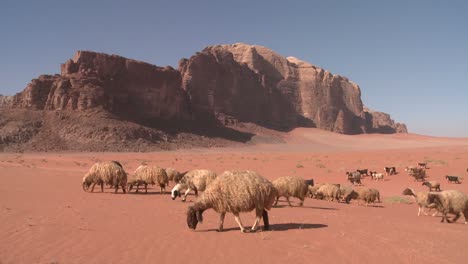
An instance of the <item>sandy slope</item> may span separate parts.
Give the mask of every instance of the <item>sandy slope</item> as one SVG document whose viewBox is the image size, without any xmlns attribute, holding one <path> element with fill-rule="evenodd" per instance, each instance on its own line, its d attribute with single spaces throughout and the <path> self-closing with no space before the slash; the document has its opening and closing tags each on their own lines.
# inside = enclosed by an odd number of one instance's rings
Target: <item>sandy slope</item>
<svg viewBox="0 0 468 264">
<path fill-rule="evenodd" d="M 404 166 L 429 161 L 429 177 L 442 182 L 442 189 L 457 189 L 468 193 L 468 139 L 437 138 L 414 135 L 372 135 L 344 136 L 312 129 L 297 129 L 288 134 L 286 140 L 289 144 L 258 145 L 241 148 L 217 149 L 198 149 L 169 152 L 147 153 L 30 153 L 26 154 L 6 153 L 0 155 L 0 263 L 191 263 L 196 262 L 219 263 L 276 263 L 285 262 L 358 263 L 367 262 L 392 263 L 464 263 L 468 256 L 465 247 L 468 243 L 467 226 L 460 220 L 454 224 L 441 224 L 438 217 L 423 216 L 417 217 L 417 205 L 392 203 L 406 186 L 424 191 L 423 186 L 409 178 L 403 171 Z M 381 182 L 364 181 L 365 185 L 379 188 L 385 202 L 377 207 L 368 207 L 308 199 L 303 207 L 287 207 L 284 201 L 270 212 L 273 231 L 241 235 L 231 215 L 226 216 L 225 233 L 214 232 L 219 217 L 212 211 L 205 212 L 205 222 L 198 226 L 197 232 L 190 232 L 186 225 L 185 212 L 189 202 L 172 201 L 168 194 L 160 195 L 154 187 L 148 195 L 114 195 L 110 189 L 92 194 L 83 192 L 81 188 L 81 180 L 84 174 L 95 161 L 112 159 L 121 161 L 128 172 L 132 172 L 142 162 L 164 166 L 172 166 L 182 171 L 197 168 L 210 168 L 220 173 L 227 169 L 253 169 L 272 180 L 283 175 L 297 175 L 307 178 L 313 178 L 318 182 L 333 182 L 345 184 L 344 171 L 365 168 L 381 171 L 382 166 L 397 166 L 400 173 Z M 446 173 L 465 177 L 461 185 L 447 184 L 443 178 Z M 245 225 L 251 225 L 255 217 L 252 213 L 241 215 Z"/>
</svg>

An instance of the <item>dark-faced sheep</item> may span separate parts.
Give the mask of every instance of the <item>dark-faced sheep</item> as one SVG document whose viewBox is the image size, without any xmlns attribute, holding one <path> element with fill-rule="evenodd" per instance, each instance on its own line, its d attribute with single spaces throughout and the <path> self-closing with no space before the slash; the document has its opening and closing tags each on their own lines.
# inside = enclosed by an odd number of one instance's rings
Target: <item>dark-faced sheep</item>
<svg viewBox="0 0 468 264">
<path fill-rule="evenodd" d="M 442 222 L 446 221 L 450 223 L 457 221 L 460 216 L 463 215 L 465 219 L 465 225 L 468 221 L 468 196 L 460 191 L 452 190 L 448 190 L 437 193 L 429 193 L 427 199 L 428 207 L 437 209 L 443 215 L 441 221 Z M 454 214 L 455 216 L 451 221 L 447 216 L 447 214 Z"/>
<path fill-rule="evenodd" d="M 180 180 L 187 172 L 181 173 L 177 170 L 173 168 L 166 168 L 165 170 L 168 177 L 168 180 L 173 182 L 177 184 Z"/>
<path fill-rule="evenodd" d="M 369 188 L 362 188 L 351 192 L 345 199 L 346 203 L 350 203 L 350 200 L 354 199 L 358 200 L 358 205 L 360 205 L 360 201 L 364 201 L 367 207 L 371 202 L 375 205 L 375 201 L 380 202 L 380 194 L 378 190 L 377 189 Z"/>
<path fill-rule="evenodd" d="M 145 193 L 147 193 L 147 188 L 148 184 L 154 185 L 157 184 L 160 188 L 160 193 L 163 194 L 165 193 L 165 188 L 168 184 L 168 177 L 166 172 L 164 169 L 157 166 L 152 166 L 140 165 L 135 171 L 133 176 L 128 184 L 129 192 L 130 192 L 135 184 L 137 187 L 136 192 L 138 192 L 140 183 L 143 183 L 145 188 Z"/>
<path fill-rule="evenodd" d="M 290 202 L 289 198 L 292 197 L 298 198 L 301 202 L 300 201 L 300 206 L 302 206 L 306 195 L 308 191 L 308 186 L 302 178 L 294 176 L 289 176 L 285 177 L 281 177 L 273 181 L 273 184 L 277 191 L 277 195 L 275 204 L 275 207 L 278 203 L 279 197 L 286 197 L 289 206 L 293 206 Z"/>
<path fill-rule="evenodd" d="M 193 170 L 188 172 L 180 179 L 178 184 L 173 188 L 171 192 L 171 197 L 174 201 L 176 198 L 181 196 L 181 190 L 186 189 L 186 191 L 182 200 L 184 203 L 189 193 L 192 189 L 197 197 L 199 191 L 204 191 L 209 184 L 217 177 L 216 173 L 210 170 L 200 169 L 196 169 L 198 170 Z"/>
<path fill-rule="evenodd" d="M 397 174 L 396 167 L 384 167 L 384 171 L 386 172 L 387 176 L 391 176 L 392 175 Z"/>
<path fill-rule="evenodd" d="M 271 209 L 277 194 L 273 184 L 255 172 L 246 170 L 248 171 L 226 171 L 218 177 L 207 187 L 205 191 L 194 204 L 188 207 L 187 216 L 187 224 L 189 228 L 195 230 L 198 223 L 203 221 L 202 215 L 204 211 L 211 208 L 220 214 L 220 221 L 218 231 L 223 231 L 223 226 L 225 214 L 229 212 L 234 214 L 236 221 L 242 232 L 247 232 L 243 225 L 239 216 L 240 212 L 249 212 L 255 209 L 256 217 L 254 224 L 250 231 L 255 231 L 261 219 L 263 218 L 264 226 L 264 230 L 269 230 L 269 222 L 267 210 Z"/>
<path fill-rule="evenodd" d="M 95 163 L 85 175 L 83 178 L 83 190 L 88 192 L 90 185 L 92 193 L 96 184 L 98 184 L 101 186 L 101 190 L 103 193 L 103 185 L 106 184 L 110 185 L 115 188 L 115 193 L 117 193 L 120 185 L 122 189 L 123 193 L 127 193 L 125 187 L 127 183 L 127 175 L 124 170 L 120 164 L 114 161 L 108 161 L 102 162 Z"/>
<path fill-rule="evenodd" d="M 357 169 L 356 171 L 360 173 L 361 175 L 365 175 L 368 176 L 369 174 L 369 173 L 368 169 Z"/>
<path fill-rule="evenodd" d="M 447 179 L 449 183 L 454 182 L 460 184 L 460 182 L 458 178 L 458 176 L 451 176 L 447 175 L 445 178 Z"/>
<path fill-rule="evenodd" d="M 425 212 L 424 208 L 428 208 L 427 198 L 429 193 L 427 192 L 416 192 L 411 188 L 407 188 L 401 193 L 404 195 L 408 195 L 413 196 L 414 199 L 418 206 L 418 216 L 420 216 L 422 212 L 425 215 L 429 215 Z M 436 212 L 431 216 L 434 216 L 438 213 Z"/>
<path fill-rule="evenodd" d="M 421 184 L 428 187 L 429 187 L 429 191 L 440 191 L 440 183 L 436 181 L 425 181 Z"/>
</svg>

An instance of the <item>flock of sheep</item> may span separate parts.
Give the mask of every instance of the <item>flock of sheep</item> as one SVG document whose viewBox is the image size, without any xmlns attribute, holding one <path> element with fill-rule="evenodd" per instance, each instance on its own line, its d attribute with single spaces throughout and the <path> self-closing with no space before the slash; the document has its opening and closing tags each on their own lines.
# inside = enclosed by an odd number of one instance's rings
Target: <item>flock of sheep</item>
<svg viewBox="0 0 468 264">
<path fill-rule="evenodd" d="M 116 161 L 107 161 L 94 164 L 83 178 L 82 186 L 84 191 L 94 191 L 95 185 L 99 185 L 102 192 L 105 184 L 115 188 L 116 194 L 120 187 L 124 193 L 131 191 L 135 186 L 138 193 L 140 186 L 144 186 L 147 193 L 147 185 L 159 185 L 161 193 L 165 193 L 165 189 L 171 180 L 176 184 L 171 193 L 172 200 L 182 196 L 181 191 L 186 190 L 182 201 L 185 201 L 188 194 L 193 191 L 197 197 L 196 201 L 188 207 L 187 216 L 187 224 L 190 229 L 196 229 L 197 224 L 203 222 L 203 212 L 211 208 L 220 214 L 219 232 L 223 230 L 223 224 L 226 212 L 232 213 L 242 232 L 255 232 L 262 218 L 265 230 L 269 229 L 268 211 L 277 204 L 280 197 L 285 197 L 291 207 L 290 197 L 299 198 L 301 207 L 306 196 L 317 199 L 321 199 L 341 201 L 348 203 L 353 199 L 364 202 L 366 206 L 371 203 L 380 202 L 380 194 L 377 189 L 363 187 L 355 190 L 351 187 L 328 183 L 314 184 L 314 179 L 306 180 L 295 176 L 281 177 L 271 182 L 255 172 L 250 170 L 226 171 L 219 175 L 212 171 L 198 169 L 182 173 L 172 168 L 165 169 L 155 166 L 142 165 L 137 168 L 132 176 L 128 177 L 122 165 Z M 434 208 L 439 212 L 443 214 L 442 221 L 452 222 L 457 220 L 462 214 L 465 218 L 465 225 L 468 219 L 468 196 L 458 191 L 440 191 L 440 183 L 423 181 L 423 185 L 427 185 L 431 191 L 427 193 L 416 193 L 411 189 L 405 189 L 402 194 L 414 196 L 419 208 L 418 216 L 426 208 Z M 361 177 L 369 175 L 376 180 L 382 180 L 385 174 L 363 170 L 358 170 L 354 172 L 347 172 L 348 180 L 354 184 L 361 184 Z M 256 219 L 250 230 L 244 227 L 239 216 L 240 212 L 249 212 L 255 209 Z M 422 178 L 413 176 L 414 174 L 422 175 L 420 168 L 407 167 L 406 171 L 416 179 Z M 396 174 L 396 169 L 392 167 L 385 167 L 386 175 Z M 455 218 L 450 221 L 447 217 L 448 213 L 455 214 Z M 203 192 L 199 197 L 198 192 Z"/>
</svg>

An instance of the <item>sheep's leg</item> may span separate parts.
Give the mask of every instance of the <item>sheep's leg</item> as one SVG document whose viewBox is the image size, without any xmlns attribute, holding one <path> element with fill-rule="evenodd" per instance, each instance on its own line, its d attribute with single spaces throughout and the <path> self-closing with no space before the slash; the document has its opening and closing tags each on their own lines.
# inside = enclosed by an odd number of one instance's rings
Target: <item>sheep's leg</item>
<svg viewBox="0 0 468 264">
<path fill-rule="evenodd" d="M 104 183 L 100 183 L 101 191 L 102 193 L 104 188 Z"/>
<path fill-rule="evenodd" d="M 450 223 L 456 222 L 460 217 L 462 215 L 459 213 L 458 212 L 452 220 L 449 220 L 447 217 L 447 222 Z"/>
<path fill-rule="evenodd" d="M 186 191 L 182 200 L 184 203 L 186 200 L 186 198 L 191 190 L 190 186 Z"/>
<path fill-rule="evenodd" d="M 235 220 L 239 226 L 241 230 L 242 233 L 248 232 L 247 231 L 244 227 L 239 216 L 239 213 L 234 213 L 235 219 Z"/>
<path fill-rule="evenodd" d="M 299 206 L 303 206 L 304 202 L 304 198 L 302 198 L 301 200 L 300 198 L 300 202 Z"/>
<path fill-rule="evenodd" d="M 219 226 L 217 231 L 220 232 L 224 231 L 223 230 L 223 226 L 226 212 L 225 214 L 225 212 L 221 213 L 220 214 L 220 221 Z"/>
<path fill-rule="evenodd" d="M 139 186 L 140 184 L 139 183 L 135 185 L 137 186 L 136 190 L 136 193 L 140 192 L 139 191 Z"/>
<path fill-rule="evenodd" d="M 256 218 L 254 223 L 252 227 L 251 228 L 251 232 L 255 232 L 257 228 L 257 226 L 259 223 L 262 217 L 263 209 L 262 210 L 258 210 L 257 208 L 256 213 Z"/>
<path fill-rule="evenodd" d="M 96 183 L 93 183 L 91 191 L 92 193 L 94 190 L 94 186 L 95 188 Z"/>
<path fill-rule="evenodd" d="M 420 216 L 421 215 L 422 207 L 420 206 L 418 210 L 418 216 Z"/>
<path fill-rule="evenodd" d="M 262 214 L 263 214 L 264 230 L 270 230 L 269 219 L 268 212 L 264 209 Z M 466 225 L 466 222 L 465 223 Z"/>
<path fill-rule="evenodd" d="M 292 206 L 292 205 L 289 199 L 289 197 L 286 197 L 288 203 L 291 208 Z"/>
<path fill-rule="evenodd" d="M 126 193 L 126 191 L 125 184 L 122 184 L 121 187 L 124 194 Z"/>
<path fill-rule="evenodd" d="M 117 183 L 115 186 L 115 193 L 117 193 L 119 188 L 119 186 Z"/>
<path fill-rule="evenodd" d="M 274 206 L 276 206 L 277 205 L 279 200 L 279 196 L 276 196 L 276 200 Z"/>
<path fill-rule="evenodd" d="M 144 183 L 145 189 L 145 194 L 147 194 L 147 188 L 148 184 L 146 183 Z"/>
</svg>

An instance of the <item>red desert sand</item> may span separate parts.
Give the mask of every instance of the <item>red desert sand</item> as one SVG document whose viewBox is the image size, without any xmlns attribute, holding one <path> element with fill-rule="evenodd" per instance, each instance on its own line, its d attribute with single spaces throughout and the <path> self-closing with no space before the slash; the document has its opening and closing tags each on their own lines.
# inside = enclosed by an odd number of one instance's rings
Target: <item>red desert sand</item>
<svg viewBox="0 0 468 264">
<path fill-rule="evenodd" d="M 285 135 L 286 144 L 255 145 L 239 148 L 199 149 L 146 153 L 0 153 L 0 263 L 232 263 L 436 263 L 467 263 L 468 225 L 464 225 L 463 217 L 453 224 L 440 223 L 440 217 L 417 216 L 417 206 L 411 197 L 400 195 L 403 189 L 410 187 L 424 192 L 428 188 L 413 180 L 404 170 L 405 166 L 415 165 L 419 162 L 428 162 L 428 179 L 440 181 L 442 190 L 456 189 L 468 193 L 468 139 L 438 138 L 408 134 L 347 136 L 314 129 L 297 129 Z M 106 188 L 102 194 L 99 187 L 92 193 L 84 192 L 81 185 L 84 174 L 96 161 L 118 160 L 130 175 L 141 163 L 175 168 L 182 171 L 205 167 L 221 174 L 224 170 L 239 169 L 255 170 L 271 181 L 281 176 L 296 175 L 308 179 L 313 178 L 316 183 L 328 182 L 348 185 L 345 172 L 365 168 L 382 173 L 384 166 L 396 166 L 398 173 L 378 182 L 365 178 L 362 184 L 380 190 L 382 202 L 373 207 L 358 206 L 356 200 L 348 204 L 306 198 L 304 206 L 298 207 L 298 200 L 292 197 L 293 207 L 288 207 L 284 198 L 270 212 L 271 231 L 241 234 L 232 214 L 227 214 L 223 233 L 216 232 L 219 216 L 212 210 L 205 211 L 203 223 L 198 225 L 195 233 L 186 226 L 186 209 L 196 199 L 192 194 L 184 204 L 180 199 L 172 201 L 169 192 L 160 196 L 158 186 L 151 187 L 148 194 L 114 194 L 112 189 Z M 254 221 L 254 212 L 241 214 L 244 225 L 250 226 Z M 462 184 L 449 184 L 445 179 L 446 174 L 460 176 Z"/>
</svg>

